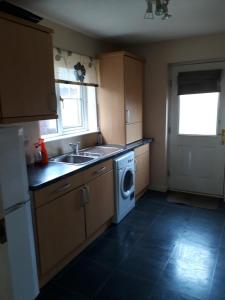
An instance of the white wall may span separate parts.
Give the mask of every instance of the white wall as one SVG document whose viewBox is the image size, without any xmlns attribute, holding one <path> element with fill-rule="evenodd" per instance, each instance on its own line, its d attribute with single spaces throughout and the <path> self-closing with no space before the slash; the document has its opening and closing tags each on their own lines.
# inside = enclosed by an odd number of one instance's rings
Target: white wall
<svg viewBox="0 0 225 300">
<path fill-rule="evenodd" d="M 144 107 L 144 137 L 153 137 L 155 141 L 152 145 L 151 150 L 151 188 L 164 191 L 167 189 L 167 124 L 168 102 L 168 65 L 172 63 L 180 63 L 203 60 L 221 59 L 225 59 L 225 34 L 217 34 L 219 35 L 214 35 L 176 40 L 146 44 L 136 45 L 128 48 L 128 50 L 145 58 L 146 59 L 145 72 L 145 84 Z"/>
<path fill-rule="evenodd" d="M 103 41 L 92 38 L 89 37 L 73 30 L 47 20 L 43 20 L 40 24 L 53 29 L 54 30 L 53 39 L 53 45 L 60 48 L 68 50 L 85 55 L 94 57 L 98 54 L 104 52 L 110 51 L 114 48 L 108 43 L 104 43 Z M 90 146 L 96 144 L 97 140 L 97 134 L 90 134 L 83 136 L 66 139 L 50 142 L 46 144 L 49 155 L 52 156 L 66 152 L 70 151 L 68 144 L 71 142 L 74 142 L 78 140 L 81 142 L 81 147 L 85 147 Z M 28 163 L 32 163 L 34 159 L 34 144 L 38 139 L 40 135 L 39 129 L 38 122 L 30 122 L 22 124 L 25 134 L 25 142 L 27 161 Z"/>
</svg>

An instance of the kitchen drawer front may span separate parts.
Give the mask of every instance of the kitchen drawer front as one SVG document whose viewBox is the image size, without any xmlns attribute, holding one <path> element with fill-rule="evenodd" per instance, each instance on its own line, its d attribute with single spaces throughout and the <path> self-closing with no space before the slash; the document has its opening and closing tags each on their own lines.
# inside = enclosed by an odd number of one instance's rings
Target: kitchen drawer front
<svg viewBox="0 0 225 300">
<path fill-rule="evenodd" d="M 103 174 L 108 172 L 113 169 L 113 165 L 112 160 L 108 160 L 106 161 L 98 164 L 92 167 L 91 167 L 85 171 L 83 173 L 84 178 L 85 182 L 88 182 Z"/>
<path fill-rule="evenodd" d="M 37 208 L 43 205 L 44 205 L 52 200 L 57 198 L 70 191 L 80 186 L 84 183 L 83 180 L 83 172 L 80 173 L 75 175 L 73 175 L 68 177 L 60 180 L 59 181 L 39 190 L 34 192 L 34 199 L 35 207 Z"/>
<path fill-rule="evenodd" d="M 149 151 L 149 144 L 145 144 L 145 145 L 139 147 L 134 150 L 135 156 L 136 157 L 140 155 L 144 154 L 144 153 Z"/>
</svg>

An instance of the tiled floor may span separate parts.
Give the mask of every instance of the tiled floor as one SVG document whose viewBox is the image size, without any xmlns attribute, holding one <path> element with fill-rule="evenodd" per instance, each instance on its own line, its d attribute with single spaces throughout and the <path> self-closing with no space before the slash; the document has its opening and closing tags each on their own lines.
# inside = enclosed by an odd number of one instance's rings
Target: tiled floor
<svg viewBox="0 0 225 300">
<path fill-rule="evenodd" d="M 225 210 L 222 205 L 218 210 L 207 210 L 174 204 L 166 202 L 166 194 L 154 192 L 148 192 L 138 203 L 135 209 L 118 226 L 113 226 L 97 240 L 58 275 L 42 290 L 38 300 L 50 299 L 59 300 L 86 300 L 90 299 L 103 300 L 213 300 L 225 300 Z"/>
</svg>

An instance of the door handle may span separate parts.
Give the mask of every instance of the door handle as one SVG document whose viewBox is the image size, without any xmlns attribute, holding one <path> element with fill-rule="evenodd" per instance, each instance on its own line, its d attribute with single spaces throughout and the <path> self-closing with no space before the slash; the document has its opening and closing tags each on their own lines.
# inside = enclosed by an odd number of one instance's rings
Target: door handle
<svg viewBox="0 0 225 300">
<path fill-rule="evenodd" d="M 4 244 L 8 241 L 7 240 L 6 232 L 4 219 L 0 220 L 0 244 Z"/>
<path fill-rule="evenodd" d="M 221 137 L 221 144 L 224 145 L 225 143 L 225 129 L 222 129 L 220 134 L 219 134 Z"/>
</svg>

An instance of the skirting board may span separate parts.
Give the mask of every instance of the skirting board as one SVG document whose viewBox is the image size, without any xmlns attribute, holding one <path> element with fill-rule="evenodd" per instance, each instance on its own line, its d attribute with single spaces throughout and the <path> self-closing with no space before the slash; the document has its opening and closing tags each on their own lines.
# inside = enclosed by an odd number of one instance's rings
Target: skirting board
<svg viewBox="0 0 225 300">
<path fill-rule="evenodd" d="M 168 187 L 166 186 L 158 186 L 150 185 L 148 189 L 150 190 L 162 192 L 167 192 L 168 191 Z"/>
</svg>

